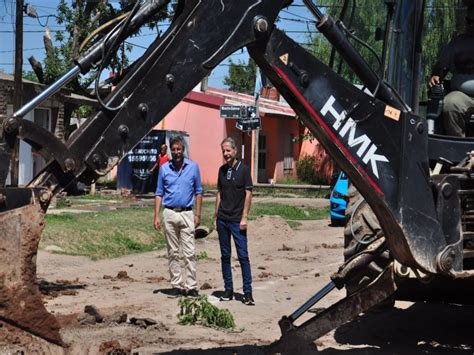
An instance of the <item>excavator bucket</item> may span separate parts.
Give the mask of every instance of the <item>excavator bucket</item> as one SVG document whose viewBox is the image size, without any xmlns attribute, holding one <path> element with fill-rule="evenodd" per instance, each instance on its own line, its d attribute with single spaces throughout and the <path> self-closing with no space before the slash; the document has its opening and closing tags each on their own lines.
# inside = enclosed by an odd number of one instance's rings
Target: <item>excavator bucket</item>
<svg viewBox="0 0 474 355">
<path fill-rule="evenodd" d="M 62 341 L 59 332 L 60 326 L 55 317 L 47 311 L 43 303 L 41 295 L 36 282 L 36 259 L 39 241 L 44 225 L 44 211 L 32 193 L 30 203 L 23 206 L 5 211 L 0 213 L 0 320 L 55 344 L 62 345 Z M 4 198 L 9 198 L 4 195 L 0 194 Z"/>
</svg>

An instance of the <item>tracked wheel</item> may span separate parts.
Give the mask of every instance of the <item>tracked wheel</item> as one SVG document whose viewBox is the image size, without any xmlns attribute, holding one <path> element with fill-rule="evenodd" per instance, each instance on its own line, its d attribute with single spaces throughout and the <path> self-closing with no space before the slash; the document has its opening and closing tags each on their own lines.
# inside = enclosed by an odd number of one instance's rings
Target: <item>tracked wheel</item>
<svg viewBox="0 0 474 355">
<path fill-rule="evenodd" d="M 384 235 L 377 218 L 368 204 L 354 186 L 350 185 L 348 192 L 349 201 L 346 210 L 346 223 L 344 235 L 344 259 L 345 261 L 367 248 L 370 244 Z M 378 277 L 389 264 L 392 260 L 387 250 L 378 257 L 363 270 L 346 283 L 346 289 L 348 296 L 366 286 Z"/>
</svg>

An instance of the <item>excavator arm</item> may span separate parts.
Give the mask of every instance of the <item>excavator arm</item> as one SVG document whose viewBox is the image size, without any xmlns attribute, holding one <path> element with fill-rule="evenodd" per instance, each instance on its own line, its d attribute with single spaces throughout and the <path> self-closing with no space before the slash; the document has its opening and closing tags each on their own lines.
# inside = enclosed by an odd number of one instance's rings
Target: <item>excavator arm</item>
<svg viewBox="0 0 474 355">
<path fill-rule="evenodd" d="M 280 10 L 289 4 L 288 0 L 184 0 L 179 2 L 177 14 L 166 33 L 154 41 L 143 56 L 108 97 L 99 112 L 76 131 L 65 144 L 50 134 L 21 118 L 75 75 L 86 72 L 102 60 L 100 54 L 131 33 L 170 1 L 153 0 L 145 3 L 129 22 L 131 26 L 108 36 L 77 61 L 77 65 L 56 84 L 3 122 L 3 143 L 0 147 L 0 156 L 6 156 L 18 136 L 30 143 L 49 160 L 42 172 L 35 177 L 27 188 L 0 188 L 0 232 L 4 238 L 12 238 L 12 242 L 0 250 L 1 257 L 10 267 L 0 268 L 0 294 L 5 296 L 0 309 L 0 318 L 28 331 L 60 344 L 57 322 L 44 309 L 35 285 L 35 277 L 23 278 L 23 269 L 35 276 L 35 256 L 43 223 L 42 216 L 33 231 L 25 226 L 30 214 L 44 216 L 51 197 L 76 181 L 90 182 L 105 174 L 161 120 L 194 87 L 224 59 L 238 49 L 247 46 L 251 56 L 369 203 L 381 223 L 389 249 L 400 263 L 431 273 L 449 273 L 461 270 L 460 234 L 453 223 L 444 223 L 439 208 L 456 215 L 456 180 L 452 179 L 433 185 L 429 178 L 427 151 L 427 132 L 424 120 L 416 116 L 397 94 L 373 72 L 347 39 L 340 24 L 320 12 L 311 0 L 303 0 L 317 20 L 319 29 L 342 55 L 372 95 L 366 93 L 337 75 L 323 63 L 276 28 L 274 24 Z M 19 290 L 35 295 L 29 305 L 21 307 L 11 302 Z M 26 309 L 40 309 L 46 322 L 28 318 Z M 9 159 L 0 161 L 0 174 L 9 165 Z"/>
</svg>

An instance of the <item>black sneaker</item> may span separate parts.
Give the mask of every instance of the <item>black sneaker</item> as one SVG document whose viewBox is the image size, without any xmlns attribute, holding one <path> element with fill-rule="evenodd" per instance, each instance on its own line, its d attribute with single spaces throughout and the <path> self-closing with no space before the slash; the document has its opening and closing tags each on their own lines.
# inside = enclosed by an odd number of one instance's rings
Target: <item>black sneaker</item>
<svg viewBox="0 0 474 355">
<path fill-rule="evenodd" d="M 186 296 L 190 297 L 195 298 L 199 297 L 199 292 L 195 289 L 190 289 L 192 290 L 187 290 L 186 295 Z"/>
<path fill-rule="evenodd" d="M 167 296 L 172 297 L 178 297 L 183 296 L 184 290 L 180 289 L 181 288 L 174 287 L 174 288 L 167 290 L 164 292 Z"/>
<path fill-rule="evenodd" d="M 255 305 L 254 298 L 253 300 L 252 293 L 245 293 L 243 299 L 243 303 L 246 305 Z"/>
<path fill-rule="evenodd" d="M 233 298 L 233 290 L 229 289 L 226 289 L 224 293 L 220 298 L 220 301 L 231 301 Z"/>
</svg>

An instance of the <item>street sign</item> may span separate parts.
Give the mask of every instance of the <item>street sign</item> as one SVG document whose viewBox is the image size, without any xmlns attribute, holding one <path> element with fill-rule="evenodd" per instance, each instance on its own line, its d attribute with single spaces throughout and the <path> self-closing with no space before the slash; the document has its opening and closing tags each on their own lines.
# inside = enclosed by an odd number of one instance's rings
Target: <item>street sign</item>
<svg viewBox="0 0 474 355">
<path fill-rule="evenodd" d="M 246 110 L 246 106 L 238 105 L 223 105 L 221 106 L 220 107 L 220 117 L 227 119 L 239 119 L 247 114 Z"/>
<path fill-rule="evenodd" d="M 254 106 L 247 106 L 245 111 L 245 115 L 240 118 L 239 119 L 236 124 L 236 128 L 237 128 L 243 131 L 249 131 L 259 129 L 261 128 L 261 122 L 260 118 L 257 114 L 256 107 Z"/>
</svg>

